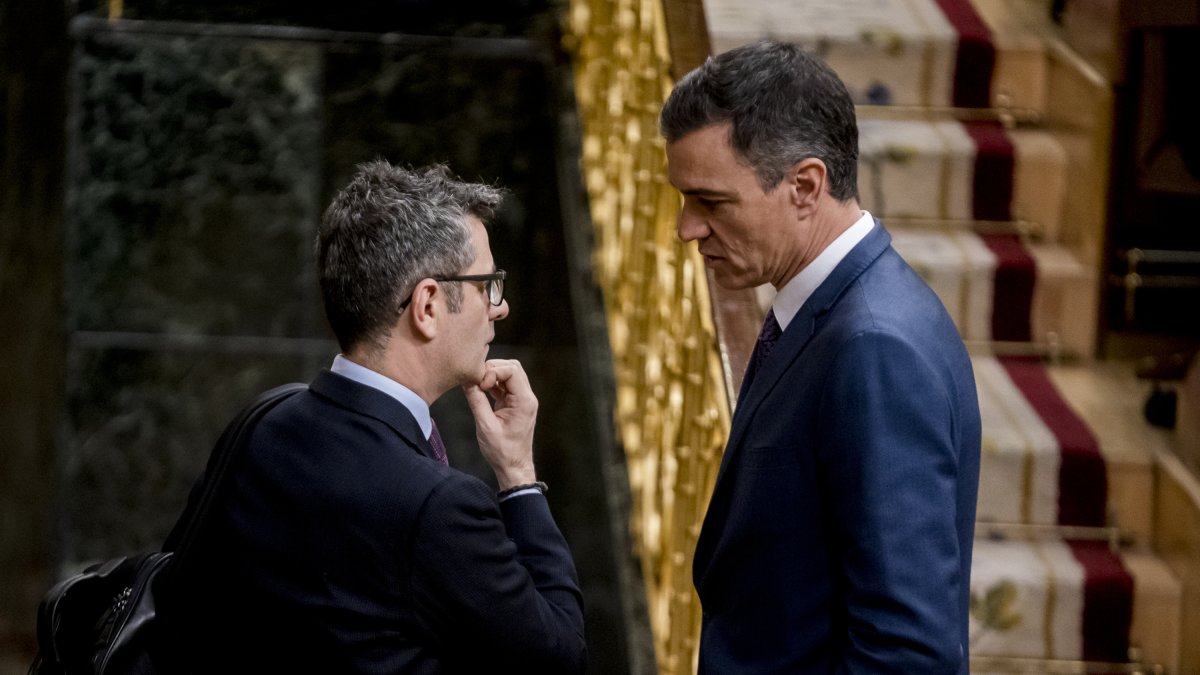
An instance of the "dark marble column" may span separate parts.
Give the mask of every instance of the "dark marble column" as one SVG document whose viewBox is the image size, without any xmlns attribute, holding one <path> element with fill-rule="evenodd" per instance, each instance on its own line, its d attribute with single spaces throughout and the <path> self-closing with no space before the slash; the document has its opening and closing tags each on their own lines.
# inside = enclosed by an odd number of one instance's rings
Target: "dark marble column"
<svg viewBox="0 0 1200 675">
<path fill-rule="evenodd" d="M 50 563 L 55 431 L 62 394 L 61 266 L 65 83 L 68 48 L 64 2 L 0 2 L 0 329 L 0 571 L 5 581 L 0 586 L 0 672 L 24 672 L 32 656 L 35 604 L 51 577 Z"/>
<path fill-rule="evenodd" d="M 66 254 L 67 405 L 59 454 L 61 523 L 59 561 L 64 566 L 156 547 L 172 524 L 219 431 L 239 406 L 259 391 L 282 382 L 310 379 L 312 370 L 336 351 L 325 335 L 309 259 L 321 204 L 321 49 L 309 43 L 240 37 L 126 31 L 85 19 L 74 24 L 69 200 Z"/>
<path fill-rule="evenodd" d="M 495 259 L 508 273 L 509 318 L 498 325 L 492 355 L 521 358 L 542 403 L 535 449 L 541 476 L 551 484 L 550 503 L 576 556 L 586 597 L 592 673 L 629 672 L 627 596 L 642 591 L 617 565 L 630 563 L 622 512 L 612 511 L 614 471 L 610 408 L 595 399 L 612 395 L 578 329 L 599 306 L 578 301 L 591 278 L 569 263 L 567 234 L 589 224 L 563 215 L 580 212 L 578 203 L 564 208 L 562 185 L 579 177 L 562 167 L 578 160 L 558 142 L 561 72 L 552 13 L 533 2 L 496 3 L 454 19 L 445 8 L 476 3 L 339 3 L 340 12 L 309 10 L 287 3 L 181 3 L 126 0 L 127 21 L 111 23 L 90 16 L 73 23 L 65 250 L 65 339 L 48 378 L 65 386 L 57 459 L 59 529 L 53 552 L 62 566 L 155 547 L 170 528 L 218 433 L 237 408 L 259 391 L 287 381 L 307 381 L 337 353 L 322 318 L 309 249 L 322 208 L 360 162 L 380 157 L 404 164 L 446 163 L 463 178 L 497 183 L 511 192 L 491 231 Z M 455 465 L 491 481 L 490 472 L 475 451 L 473 424 L 460 392 L 451 392 L 433 408 Z M 378 33 L 418 26 L 427 34 Z M 504 20 L 487 21 L 501 7 Z"/>
</svg>

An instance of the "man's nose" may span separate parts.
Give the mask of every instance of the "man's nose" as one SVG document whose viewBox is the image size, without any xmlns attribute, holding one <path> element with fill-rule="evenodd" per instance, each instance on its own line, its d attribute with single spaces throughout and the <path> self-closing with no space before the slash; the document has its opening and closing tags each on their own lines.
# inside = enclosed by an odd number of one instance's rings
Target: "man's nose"
<svg viewBox="0 0 1200 675">
<path fill-rule="evenodd" d="M 500 305 L 489 305 L 489 319 L 492 321 L 497 321 L 506 318 L 509 312 L 509 307 L 507 299 L 503 299 Z"/>
<path fill-rule="evenodd" d="M 705 238 L 710 234 L 710 230 L 704 219 L 698 216 L 685 206 L 680 212 L 677 222 L 677 235 L 681 241 L 686 242 Z"/>
</svg>

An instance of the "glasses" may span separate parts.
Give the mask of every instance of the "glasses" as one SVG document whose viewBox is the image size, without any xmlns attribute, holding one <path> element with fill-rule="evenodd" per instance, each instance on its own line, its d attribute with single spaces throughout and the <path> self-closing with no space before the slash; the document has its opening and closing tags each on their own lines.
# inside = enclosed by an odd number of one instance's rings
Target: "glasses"
<svg viewBox="0 0 1200 675">
<path fill-rule="evenodd" d="M 463 281 L 484 282 L 486 294 L 490 303 L 495 306 L 499 306 L 503 301 L 504 282 L 506 278 L 506 270 L 496 270 L 495 272 L 487 274 L 443 276 L 437 276 L 431 277 L 436 281 Z"/>
<path fill-rule="evenodd" d="M 438 282 L 461 281 L 485 282 L 484 290 L 491 305 L 498 306 L 503 302 L 504 283 L 506 278 L 506 270 L 498 270 L 488 274 L 462 275 L 438 275 L 430 278 Z M 411 294 L 400 306 L 400 311 L 405 310 L 411 301 Z"/>
</svg>

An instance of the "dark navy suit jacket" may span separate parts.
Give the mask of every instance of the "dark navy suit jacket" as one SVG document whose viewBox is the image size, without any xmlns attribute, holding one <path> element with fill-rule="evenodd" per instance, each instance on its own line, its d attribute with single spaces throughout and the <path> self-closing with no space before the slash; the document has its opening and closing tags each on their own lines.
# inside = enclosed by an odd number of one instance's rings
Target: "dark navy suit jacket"
<svg viewBox="0 0 1200 675">
<path fill-rule="evenodd" d="M 721 467 L 697 545 L 693 572 L 703 611 L 700 657 L 700 673 L 967 673 L 969 582 L 980 456 L 980 419 L 971 364 L 959 334 L 937 297 L 890 246 L 890 237 L 880 223 L 848 254 L 797 313 L 758 372 L 747 371 Z"/>
<path fill-rule="evenodd" d="M 575 673 L 583 671 L 585 655 L 582 600 L 572 559 L 542 494 L 523 495 L 498 503 L 494 492 L 480 480 L 438 463 L 413 417 L 403 405 L 381 392 L 326 370 L 305 390 L 272 409 L 255 429 L 248 448 L 231 473 L 232 484 L 195 549 L 199 564 L 189 564 L 192 578 L 171 580 L 178 593 L 167 600 L 168 616 L 184 627 L 184 647 L 179 650 L 188 667 L 202 672 L 430 673 L 477 672 Z"/>
</svg>

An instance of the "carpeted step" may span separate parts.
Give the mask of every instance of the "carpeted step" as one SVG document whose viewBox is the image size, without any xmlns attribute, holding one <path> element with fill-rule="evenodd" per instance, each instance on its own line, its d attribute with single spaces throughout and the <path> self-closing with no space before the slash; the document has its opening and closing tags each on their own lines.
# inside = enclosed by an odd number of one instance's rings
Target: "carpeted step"
<svg viewBox="0 0 1200 675">
<path fill-rule="evenodd" d="M 977 513 L 977 521 L 1018 524 L 1102 527 L 1108 525 L 1106 465 L 1097 442 L 1089 429 L 1062 398 L 1039 361 L 1010 357 L 973 356 L 973 361 L 983 427 L 983 440 Z"/>
<path fill-rule="evenodd" d="M 967 341 L 1033 342 L 1056 345 L 1073 354 L 1087 356 L 1094 352 L 1094 331 L 1097 309 L 1094 273 L 1077 260 L 1071 251 L 1060 245 L 1027 243 L 1014 236 L 976 233 L 970 230 L 889 227 L 895 248 L 938 294 Z"/>
<path fill-rule="evenodd" d="M 1129 629 L 1132 620 L 1134 580 L 1120 558 L 1102 542 L 1029 541 L 976 538 L 972 563 L 971 655 L 1045 659 L 1076 659 L 1120 663 L 1128 659 Z"/>
<path fill-rule="evenodd" d="M 1044 241 L 1057 241 L 1067 181 L 1067 155 L 1060 143 L 1048 132 L 1030 129 L 1006 130 L 994 124 L 977 122 L 874 119 L 860 119 L 859 193 L 862 207 L 893 225 L 900 219 L 1018 221 Z"/>
<path fill-rule="evenodd" d="M 1153 385 L 1135 376 L 1136 362 L 1092 361 L 1046 365 L 1047 373 L 1062 397 L 1088 426 L 1098 441 L 1107 468 L 1108 484 L 1108 510 L 1111 518 L 1126 539 L 1139 546 L 1149 546 L 1153 537 L 1154 520 L 1152 515 L 1155 486 L 1154 471 L 1155 457 L 1172 451 L 1173 435 L 1170 431 L 1148 424 L 1142 411 Z"/>
<path fill-rule="evenodd" d="M 1046 365 L 1030 360 L 976 355 L 973 360 L 984 428 L 984 452 L 980 478 L 979 521 L 1036 525 L 1108 526 L 1118 528 L 1122 542 L 1146 548 L 1152 541 L 1153 458 L 1170 447 L 1170 432 L 1150 426 L 1140 412 L 1150 386 L 1134 377 L 1133 365 L 1110 362 L 1080 362 Z"/>
<path fill-rule="evenodd" d="M 1130 646 L 1139 661 L 1173 668 L 1178 662 L 1182 597 L 1180 584 L 1159 558 L 1138 551 L 1114 551 L 1102 542 L 1047 540 L 999 540 L 976 538 L 972 569 L 971 654 L 980 666 L 991 657 L 1122 663 L 1130 659 Z M 972 668 L 972 672 L 984 672 L 986 668 Z"/>
<path fill-rule="evenodd" d="M 962 0 L 847 0 L 843 2 L 744 2 L 740 0 L 703 0 L 713 54 L 768 36 L 811 46 L 839 73 L 857 102 L 867 104 L 932 107 L 1015 107 L 1043 111 L 1047 76 L 1043 43 L 1018 22 L 1011 20 L 1003 3 Z"/>
<path fill-rule="evenodd" d="M 1114 645 L 1134 647 L 1141 662 L 1163 665 L 1170 673 L 1177 668 L 1181 651 L 1183 598 L 1181 584 L 1162 560 L 1147 551 L 1152 537 L 1153 457 L 1170 446 L 1169 433 L 1149 426 L 1140 412 L 1150 385 L 1136 378 L 1133 363 L 1086 362 L 1046 365 L 1031 361 L 976 356 L 973 360 L 984 421 L 984 460 L 981 472 L 979 528 L 972 583 L 977 596 L 984 599 L 989 590 L 1005 586 L 1003 570 L 1010 569 L 1007 579 L 1031 603 L 1043 603 L 1039 635 L 1009 631 L 1005 637 L 974 637 L 983 644 L 974 654 L 1026 658 L 1075 658 L 1059 638 L 1064 621 L 1052 604 L 1061 598 L 1079 574 L 1060 548 L 1066 545 L 1088 581 L 1085 586 L 1103 609 L 1088 614 Z M 1069 507 L 1077 517 L 1086 512 L 1095 515 L 1104 494 L 1109 522 L 1119 527 L 1122 541 L 1130 545 L 1120 551 L 1120 567 L 1110 559 L 1107 542 L 1056 544 L 1057 552 L 1026 541 L 990 541 L 989 513 L 997 520 L 1010 520 L 1015 505 L 1006 493 L 1019 494 L 1026 509 L 1044 517 L 1058 509 L 1054 520 L 1064 521 L 1062 503 L 1084 499 Z M 1124 642 L 1115 634 L 1122 630 L 1125 603 L 1121 568 L 1133 578 L 1129 638 Z M 1065 623 L 1072 632 L 1076 622 L 1085 636 L 1099 628 L 1087 628 L 1086 616 Z M 1103 463 L 1105 480 L 1096 479 L 1097 463 Z M 1117 656 L 1089 651 L 1091 659 Z M 1061 448 L 1071 448 L 1072 460 Z M 1080 637 L 1082 650 L 1089 638 Z M 993 594 L 1015 591 L 991 590 Z"/>
</svg>

